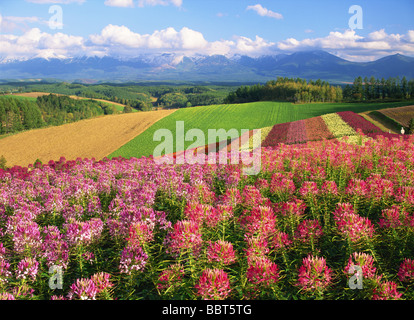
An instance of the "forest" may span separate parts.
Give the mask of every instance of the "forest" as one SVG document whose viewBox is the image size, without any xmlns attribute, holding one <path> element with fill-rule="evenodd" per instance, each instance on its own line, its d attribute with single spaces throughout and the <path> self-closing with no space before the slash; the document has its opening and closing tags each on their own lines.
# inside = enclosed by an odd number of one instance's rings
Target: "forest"
<svg viewBox="0 0 414 320">
<path fill-rule="evenodd" d="M 225 99 L 225 103 L 242 103 L 258 101 L 280 101 L 296 103 L 327 102 L 359 102 L 390 101 L 408 100 L 414 98 L 414 79 L 408 81 L 405 76 L 400 80 L 399 78 L 377 79 L 373 76 L 369 78 L 360 76 L 355 79 L 353 83 L 342 86 L 334 86 L 325 81 L 317 80 L 316 81 L 297 78 L 296 79 L 279 77 L 275 80 L 268 81 L 265 85 L 258 84 L 250 86 L 241 86 L 237 90 L 230 93 Z"/>
<path fill-rule="evenodd" d="M 0 97 L 0 135 L 49 126 L 53 126 L 65 124 L 102 115 L 115 113 L 114 109 L 100 102 L 89 100 L 78 100 L 72 99 L 66 96 L 59 96 L 51 94 L 39 97 L 34 101 L 26 99 L 20 99 L 8 96 L 4 96 Z"/>
<path fill-rule="evenodd" d="M 342 90 L 340 86 L 331 86 L 328 82 L 319 80 L 315 81 L 296 78 L 297 79 L 277 77 L 277 80 L 273 80 L 269 81 L 264 85 L 259 84 L 251 86 L 241 86 L 235 91 L 229 94 L 225 100 L 225 103 L 241 103 L 259 101 L 280 101 L 298 103 L 323 102 L 338 102 L 342 101 Z"/>
</svg>

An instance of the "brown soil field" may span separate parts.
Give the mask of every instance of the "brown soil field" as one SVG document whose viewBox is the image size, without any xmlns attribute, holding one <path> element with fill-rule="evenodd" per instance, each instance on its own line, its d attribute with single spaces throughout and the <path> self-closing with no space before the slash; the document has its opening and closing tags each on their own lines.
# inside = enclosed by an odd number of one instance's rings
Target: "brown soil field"
<svg viewBox="0 0 414 320">
<path fill-rule="evenodd" d="M 51 160 L 57 161 L 62 156 L 69 160 L 74 160 L 79 157 L 82 158 L 94 158 L 97 160 L 104 158 L 125 144 L 144 131 L 157 121 L 174 112 L 176 110 L 164 110 L 160 111 L 155 111 L 103 116 L 96 118 L 84 120 L 60 126 L 32 130 L 20 133 L 0 139 L 0 156 L 4 156 L 9 167 L 14 165 L 25 166 L 32 164 L 39 158 L 44 164 Z"/>
<path fill-rule="evenodd" d="M 405 127 L 408 127 L 411 119 L 414 118 L 414 106 L 406 106 L 404 107 L 393 108 L 387 109 L 379 110 L 381 113 L 395 120 Z"/>
</svg>

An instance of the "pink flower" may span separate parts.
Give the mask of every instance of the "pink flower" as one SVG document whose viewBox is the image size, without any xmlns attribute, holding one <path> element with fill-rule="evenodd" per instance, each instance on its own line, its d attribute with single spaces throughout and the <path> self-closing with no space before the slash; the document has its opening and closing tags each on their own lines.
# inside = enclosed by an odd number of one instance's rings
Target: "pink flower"
<svg viewBox="0 0 414 320">
<path fill-rule="evenodd" d="M 154 238 L 154 236 L 152 226 L 148 225 L 148 223 L 142 222 L 135 222 L 130 225 L 129 230 L 129 237 L 126 239 L 129 245 L 142 245 L 151 242 Z"/>
<path fill-rule="evenodd" d="M 240 218 L 240 225 L 246 230 L 248 235 L 258 235 L 264 237 L 268 236 L 275 231 L 276 220 L 276 216 L 272 208 L 267 206 L 255 206 L 250 211 L 246 210 Z"/>
<path fill-rule="evenodd" d="M 273 235 L 273 241 L 272 243 L 275 250 L 285 249 L 285 248 L 289 247 L 292 243 L 292 242 L 289 238 L 288 234 L 277 230 L 276 231 Z"/>
<path fill-rule="evenodd" d="M 225 265 L 229 265 L 235 262 L 236 260 L 235 254 L 232 243 L 225 241 L 219 240 L 213 243 L 211 241 L 210 244 L 208 248 L 207 249 L 207 255 L 208 261 L 213 262 L 213 261 L 218 262 L 219 262 Z"/>
<path fill-rule="evenodd" d="M 201 246 L 203 241 L 199 226 L 197 223 L 191 220 L 180 220 L 173 226 L 173 230 L 168 233 L 165 240 L 165 244 L 167 248 L 166 252 L 178 257 L 180 254 L 191 253 L 197 256 L 200 252 Z"/>
<path fill-rule="evenodd" d="M 248 261 L 257 257 L 262 257 L 269 253 L 270 250 L 268 246 L 268 242 L 262 237 L 253 237 L 246 235 L 245 236 L 245 240 L 247 243 L 247 249 L 243 249 L 246 251 L 246 256 Z"/>
<path fill-rule="evenodd" d="M 0 295 L 0 300 L 15 300 L 15 299 L 14 295 L 6 292 L 1 292 Z"/>
<path fill-rule="evenodd" d="M 345 191 L 348 194 L 354 195 L 355 196 L 364 197 L 368 195 L 369 193 L 369 188 L 368 184 L 364 180 L 358 179 L 351 179 L 349 182 L 347 187 Z"/>
<path fill-rule="evenodd" d="M 233 208 L 235 207 L 242 202 L 242 198 L 240 192 L 237 188 L 230 188 L 226 190 L 226 191 L 220 198 L 220 202 L 223 204 L 232 206 Z"/>
<path fill-rule="evenodd" d="M 303 259 L 303 263 L 299 270 L 298 281 L 296 285 L 300 287 L 306 291 L 312 291 L 310 292 L 319 291 L 323 291 L 331 284 L 332 276 L 332 271 L 326 264 L 326 259 L 317 257 L 310 255 Z"/>
<path fill-rule="evenodd" d="M 290 179 L 285 177 L 284 175 L 279 173 L 274 173 L 271 179 L 270 186 L 270 193 L 280 195 L 285 194 L 292 195 L 295 191 L 296 189 L 293 180 Z"/>
<path fill-rule="evenodd" d="M 352 266 L 360 266 L 362 270 L 362 276 L 365 278 L 369 279 L 373 279 L 375 276 L 376 268 L 373 266 L 374 260 L 372 256 L 366 253 L 354 252 L 354 253 L 350 255 L 348 263 L 349 264 L 345 267 L 344 272 L 349 275 L 349 271 Z"/>
<path fill-rule="evenodd" d="M 295 217 L 298 219 L 303 216 L 304 212 L 305 212 L 306 206 L 303 200 L 298 199 L 294 199 L 293 201 L 284 202 L 276 204 L 275 207 L 276 212 L 277 212 L 284 216 L 291 217 Z"/>
<path fill-rule="evenodd" d="M 170 288 L 171 287 L 178 287 L 180 284 L 184 275 L 184 270 L 181 264 L 178 263 L 171 265 L 161 273 L 158 279 L 157 289 L 162 290 L 166 290 Z"/>
<path fill-rule="evenodd" d="M 334 219 L 337 224 L 338 230 L 345 238 L 349 238 L 351 242 L 356 242 L 364 238 L 371 238 L 374 232 L 374 228 L 371 222 L 368 218 L 362 217 L 357 214 L 353 212 L 352 206 L 345 205 L 343 204 L 339 204 L 337 209 L 334 213 Z"/>
<path fill-rule="evenodd" d="M 378 286 L 380 287 L 374 288 L 372 299 L 375 300 L 398 300 L 401 298 L 402 294 L 397 292 L 397 285 L 395 282 L 389 281 L 385 281 Z"/>
<path fill-rule="evenodd" d="M 271 261 L 267 257 L 261 256 L 263 257 L 256 257 L 249 260 L 249 265 L 247 271 L 247 278 L 252 284 L 266 286 L 264 287 L 269 287 L 276 283 L 279 279 L 279 270 L 277 265 Z"/>
<path fill-rule="evenodd" d="M 310 197 L 318 195 L 319 191 L 316 182 L 312 181 L 305 181 L 299 191 L 299 194 L 303 197 Z"/>
<path fill-rule="evenodd" d="M 11 277 L 12 273 L 9 271 L 10 265 L 5 259 L 0 257 L 0 286 L 8 282 L 8 278 Z"/>
<path fill-rule="evenodd" d="M 318 221 L 319 220 L 304 220 L 299 224 L 295 233 L 295 238 L 302 242 L 309 243 L 311 238 L 315 241 L 323 235 L 322 227 L 320 225 Z"/>
<path fill-rule="evenodd" d="M 216 269 L 205 269 L 199 279 L 198 283 L 195 287 L 198 296 L 205 300 L 222 300 L 226 299 L 229 295 L 231 291 L 230 284 L 227 273 L 222 270 Z"/>
<path fill-rule="evenodd" d="M 401 264 L 398 273 L 398 278 L 403 282 L 413 281 L 414 279 L 414 260 L 410 259 L 404 259 L 404 260 Z"/>
<path fill-rule="evenodd" d="M 29 258 L 25 258 L 18 263 L 16 273 L 16 278 L 19 279 L 25 279 L 32 278 L 30 279 L 35 282 L 38 271 L 39 264 L 35 259 Z"/>
<path fill-rule="evenodd" d="M 76 279 L 76 281 L 70 286 L 70 290 L 68 294 L 68 298 L 71 300 L 78 300 L 76 299 L 85 300 L 95 300 L 98 292 L 97 287 L 96 287 L 94 282 L 90 279 L 84 278 L 80 278 L 82 279 Z"/>
<path fill-rule="evenodd" d="M 379 226 L 382 228 L 392 228 L 396 229 L 405 225 L 409 227 L 410 227 L 410 223 L 411 219 L 412 219 L 407 211 L 399 206 L 395 205 L 394 205 L 390 208 L 389 208 L 382 210 L 382 217 L 379 221 Z"/>
<path fill-rule="evenodd" d="M 134 272 L 142 272 L 147 262 L 148 256 L 140 246 L 135 245 L 131 245 L 124 248 L 121 254 L 121 256 L 119 268 L 121 273 L 125 273 L 130 275 Z"/>
<path fill-rule="evenodd" d="M 337 195 L 338 193 L 337 185 L 335 181 L 325 181 L 322 185 L 321 189 L 322 193 L 327 194 Z"/>
<path fill-rule="evenodd" d="M 110 280 L 111 275 L 107 273 L 103 272 L 99 272 L 91 276 L 91 280 L 94 284 L 96 289 L 96 292 L 98 295 L 112 287 L 113 287 L 113 283 Z"/>
<path fill-rule="evenodd" d="M 242 195 L 242 203 L 244 207 L 248 208 L 252 208 L 256 206 L 261 206 L 265 205 L 270 204 L 268 199 L 262 196 L 259 189 L 258 189 L 254 186 L 250 185 L 246 185 L 243 190 Z"/>
</svg>

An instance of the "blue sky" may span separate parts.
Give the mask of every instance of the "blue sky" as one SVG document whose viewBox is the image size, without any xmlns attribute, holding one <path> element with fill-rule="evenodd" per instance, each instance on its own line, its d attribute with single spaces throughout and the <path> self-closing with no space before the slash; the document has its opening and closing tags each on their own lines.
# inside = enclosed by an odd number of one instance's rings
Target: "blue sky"
<svg viewBox="0 0 414 320">
<path fill-rule="evenodd" d="M 227 55 L 242 54 L 253 56 L 268 54 L 288 53 L 300 50 L 322 49 L 347 59 L 358 61 L 370 61 L 389 54 L 400 53 L 414 57 L 414 0 L 352 0 L 293 0 L 287 1 L 271 0 L 82 0 L 0 0 L 0 58 L 27 58 L 31 55 L 46 57 L 69 57 L 77 55 L 87 55 L 131 57 L 141 54 L 170 52 L 180 55 L 209 54 L 223 54 Z M 349 19 L 354 15 L 349 13 L 349 8 L 355 4 L 361 7 L 363 28 L 350 30 Z M 49 21 L 56 12 L 48 13 L 52 5 L 60 6 L 63 25 L 59 29 L 50 29 Z"/>
</svg>

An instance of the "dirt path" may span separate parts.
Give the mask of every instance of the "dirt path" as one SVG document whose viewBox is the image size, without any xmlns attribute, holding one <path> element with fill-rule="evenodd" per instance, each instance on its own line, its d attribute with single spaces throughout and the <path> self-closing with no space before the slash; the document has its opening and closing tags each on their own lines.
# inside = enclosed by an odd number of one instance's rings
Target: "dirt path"
<svg viewBox="0 0 414 320">
<path fill-rule="evenodd" d="M 174 112 L 176 110 L 163 110 L 161 111 L 141 112 L 128 114 L 110 115 L 81 121 L 60 126 L 31 130 L 7 137 L 0 140 L 0 156 L 3 154 L 7 161 L 7 166 L 11 166 L 15 165 L 26 166 L 33 163 L 39 158 L 44 164 L 51 160 L 58 160 L 62 155 L 68 160 L 73 160 L 79 157 L 84 158 L 92 158 L 101 159 L 107 156 L 144 131 L 157 121 Z"/>
</svg>

